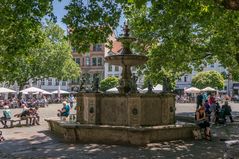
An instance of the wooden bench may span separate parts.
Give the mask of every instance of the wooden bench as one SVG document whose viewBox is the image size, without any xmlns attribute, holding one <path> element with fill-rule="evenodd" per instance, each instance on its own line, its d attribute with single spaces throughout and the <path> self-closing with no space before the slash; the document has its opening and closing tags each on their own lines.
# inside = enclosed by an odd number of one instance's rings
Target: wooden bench
<svg viewBox="0 0 239 159">
<path fill-rule="evenodd" d="M 5 120 L 1 119 L 0 121 L 7 121 L 6 126 L 9 121 L 11 123 L 8 125 L 11 125 L 7 127 L 12 128 L 15 126 L 13 125 L 18 126 L 24 126 L 22 125 L 29 126 L 31 124 L 30 121 L 35 119 L 36 121 L 37 119 L 37 117 L 23 117 L 25 118 L 10 119 Z M 17 123 L 17 125 L 14 124 Z M 26 123 L 23 123 L 24 122 Z"/>
<path fill-rule="evenodd" d="M 14 127 L 14 123 L 18 123 L 18 126 L 22 126 L 22 124 L 23 126 L 22 121 L 25 121 L 25 125 L 28 126 L 29 124 L 29 118 L 28 117 L 26 118 L 16 119 L 10 120 L 10 128 L 13 128 Z"/>
</svg>

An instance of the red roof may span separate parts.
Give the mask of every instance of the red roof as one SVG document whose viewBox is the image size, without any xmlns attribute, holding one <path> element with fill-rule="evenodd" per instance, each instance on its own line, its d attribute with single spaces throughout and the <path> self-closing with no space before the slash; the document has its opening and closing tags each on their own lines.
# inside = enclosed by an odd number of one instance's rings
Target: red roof
<svg viewBox="0 0 239 159">
<path fill-rule="evenodd" d="M 119 53 L 122 48 L 122 46 L 121 42 L 117 41 L 114 41 L 113 44 L 112 52 L 117 53 L 115 54 Z"/>
</svg>

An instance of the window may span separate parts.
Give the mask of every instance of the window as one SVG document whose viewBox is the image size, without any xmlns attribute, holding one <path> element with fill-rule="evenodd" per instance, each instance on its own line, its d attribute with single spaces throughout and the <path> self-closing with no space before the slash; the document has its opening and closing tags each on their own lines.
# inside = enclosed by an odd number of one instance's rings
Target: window
<svg viewBox="0 0 239 159">
<path fill-rule="evenodd" d="M 108 66 L 108 71 L 111 72 L 112 70 L 112 65 L 110 63 Z"/>
<path fill-rule="evenodd" d="M 52 79 L 50 77 L 48 80 L 48 85 L 51 86 L 52 86 Z"/>
<path fill-rule="evenodd" d="M 72 52 L 76 52 L 76 48 L 73 47 L 72 50 Z"/>
<path fill-rule="evenodd" d="M 98 59 L 98 66 L 102 66 L 102 58 L 100 56 Z"/>
<path fill-rule="evenodd" d="M 102 45 L 100 44 L 97 44 L 93 45 L 93 51 L 102 51 Z"/>
<path fill-rule="evenodd" d="M 184 76 L 184 82 L 187 82 L 187 76 Z"/>
<path fill-rule="evenodd" d="M 86 65 L 89 66 L 90 64 L 90 57 L 86 57 Z"/>
<path fill-rule="evenodd" d="M 82 66 L 84 66 L 84 62 L 85 62 L 83 57 L 82 60 Z"/>
<path fill-rule="evenodd" d="M 181 78 L 178 78 L 178 82 L 181 82 Z"/>
<path fill-rule="evenodd" d="M 119 66 L 115 66 L 115 71 L 119 71 Z"/>
<path fill-rule="evenodd" d="M 59 80 L 57 78 L 55 81 L 55 85 L 58 86 L 59 84 Z"/>
<path fill-rule="evenodd" d="M 33 79 L 32 85 L 33 83 L 33 85 L 37 85 L 37 79 Z"/>
<path fill-rule="evenodd" d="M 62 81 L 62 86 L 66 86 L 66 81 Z"/>
<path fill-rule="evenodd" d="M 95 58 L 92 58 L 92 66 L 96 66 L 97 64 L 97 58 L 93 57 Z"/>
<path fill-rule="evenodd" d="M 214 68 L 214 64 L 211 64 L 210 67 L 213 68 Z"/>
<path fill-rule="evenodd" d="M 41 79 L 41 85 L 45 85 L 45 79 Z"/>
<path fill-rule="evenodd" d="M 75 58 L 75 62 L 80 65 L 80 58 Z"/>
</svg>

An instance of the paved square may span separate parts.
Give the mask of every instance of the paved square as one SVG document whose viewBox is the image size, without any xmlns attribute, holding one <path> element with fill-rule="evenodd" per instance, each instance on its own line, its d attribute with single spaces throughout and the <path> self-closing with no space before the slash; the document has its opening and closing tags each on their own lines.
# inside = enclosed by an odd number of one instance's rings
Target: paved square
<svg viewBox="0 0 239 159">
<path fill-rule="evenodd" d="M 235 158 L 239 158 L 239 146 L 235 145 L 227 150 L 225 144 L 224 140 L 233 139 L 239 139 L 239 133 L 238 122 L 224 126 L 213 126 L 213 141 L 209 142 L 204 140 L 196 141 L 184 141 L 180 140 L 176 141 L 157 143 L 151 143 L 144 147 L 123 146 L 117 145 L 84 144 L 69 144 L 61 142 L 61 139 L 51 134 L 48 130 L 48 124 L 42 119 L 52 117 L 56 117 L 57 109 L 61 108 L 61 104 L 52 104 L 48 107 L 38 109 L 41 116 L 41 126 L 22 127 L 18 127 L 7 129 L 1 129 L 6 140 L 0 144 L 0 158 L 20 158 L 24 159 L 31 158 L 47 158 L 51 159 L 62 158 L 72 159 L 97 158 L 103 159 L 120 158 L 124 159 L 143 158 L 167 158 L 165 159 L 176 158 L 180 159 L 183 158 L 187 159 L 190 158 L 197 159 L 205 158 L 209 159 L 222 158 L 225 154 L 226 149 L 229 155 L 233 155 Z M 176 113 L 186 115 L 192 115 L 195 110 L 195 104 L 177 104 L 176 107 L 177 108 Z M 237 115 L 239 111 L 239 104 L 231 103 L 232 107 L 233 113 Z M 13 114 L 18 113 L 22 110 L 20 109 L 12 109 Z M 2 110 L 0 110 L 0 114 L 2 114 Z"/>
</svg>

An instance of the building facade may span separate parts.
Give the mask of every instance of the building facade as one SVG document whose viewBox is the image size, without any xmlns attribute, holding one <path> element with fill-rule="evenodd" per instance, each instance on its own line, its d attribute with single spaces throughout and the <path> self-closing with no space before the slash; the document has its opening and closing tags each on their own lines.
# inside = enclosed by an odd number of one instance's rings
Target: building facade
<svg viewBox="0 0 239 159">
<path fill-rule="evenodd" d="M 80 88 L 80 84 L 83 78 L 85 79 L 85 83 L 87 88 L 90 88 L 95 78 L 99 78 L 99 80 L 102 80 L 104 77 L 104 58 L 105 48 L 104 44 L 95 44 L 90 47 L 90 51 L 88 53 L 82 54 L 77 53 L 75 49 L 73 49 L 73 53 L 72 54 L 75 62 L 80 66 L 81 70 L 81 74 L 79 78 L 68 82 L 68 86 L 71 91 L 78 91 Z"/>
<path fill-rule="evenodd" d="M 193 70 L 191 74 L 186 74 L 182 76 L 182 77 L 177 80 L 176 85 L 176 89 L 178 93 L 182 94 L 184 90 L 185 89 L 191 87 L 192 79 L 198 72 Z M 237 88 L 236 85 L 235 85 L 236 82 L 231 80 L 230 78 L 229 78 L 224 81 L 224 89 L 219 91 L 232 95 L 236 93 L 237 92 L 238 94 L 238 91 L 234 91 L 234 88 Z M 218 62 L 217 62 L 213 64 L 208 64 L 208 65 L 204 67 L 202 71 L 209 71 L 213 70 L 218 72 L 222 74 L 228 74 L 228 71 Z M 236 86 L 234 87 L 233 87 L 234 85 Z M 239 86 L 238 88 L 239 89 Z"/>
</svg>

